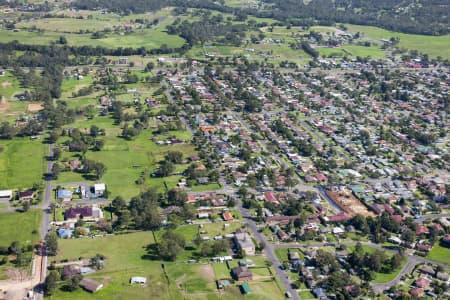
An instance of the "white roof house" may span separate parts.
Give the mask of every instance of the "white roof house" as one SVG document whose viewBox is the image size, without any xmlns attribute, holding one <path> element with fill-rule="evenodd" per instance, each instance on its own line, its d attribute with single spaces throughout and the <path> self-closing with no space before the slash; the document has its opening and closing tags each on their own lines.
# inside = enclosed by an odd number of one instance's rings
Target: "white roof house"
<svg viewBox="0 0 450 300">
<path fill-rule="evenodd" d="M 132 284 L 137 283 L 141 284 L 145 284 L 147 280 L 146 277 L 134 276 L 135 277 L 131 277 L 130 282 Z"/>
</svg>

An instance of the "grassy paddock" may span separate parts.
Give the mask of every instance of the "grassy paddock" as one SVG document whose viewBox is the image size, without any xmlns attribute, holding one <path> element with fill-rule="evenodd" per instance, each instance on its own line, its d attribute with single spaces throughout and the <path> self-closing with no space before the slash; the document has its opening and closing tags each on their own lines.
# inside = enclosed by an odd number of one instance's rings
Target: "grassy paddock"
<svg viewBox="0 0 450 300">
<path fill-rule="evenodd" d="M 23 244 L 36 242 L 40 239 L 39 234 L 39 226 L 41 219 L 43 213 L 39 210 L 31 210 L 25 213 L 11 212 L 13 213 L 0 213 L 0 228 L 3 228 L 0 232 L 0 246 L 8 246 L 14 241 L 18 241 Z M 33 230 L 38 230 L 34 235 Z"/>
<path fill-rule="evenodd" d="M 33 184 L 42 180 L 42 176 L 45 170 L 45 164 L 44 157 L 46 154 L 46 145 L 39 140 L 35 140 L 15 138 L 14 140 L 0 140 L 0 148 L 3 148 L 0 152 L 0 188 L 3 189 L 26 188 L 30 188 Z"/>
</svg>

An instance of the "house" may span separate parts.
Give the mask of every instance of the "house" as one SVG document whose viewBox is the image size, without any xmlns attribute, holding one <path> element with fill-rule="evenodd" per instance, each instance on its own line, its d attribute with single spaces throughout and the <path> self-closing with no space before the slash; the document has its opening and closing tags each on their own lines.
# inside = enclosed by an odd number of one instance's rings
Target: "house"
<svg viewBox="0 0 450 300">
<path fill-rule="evenodd" d="M 416 230 L 416 234 L 417 236 L 424 235 L 428 234 L 429 232 L 428 228 L 427 228 L 423 225 L 419 225 Z"/>
<path fill-rule="evenodd" d="M 430 282 L 428 279 L 422 277 L 418 279 L 415 282 L 415 286 L 419 288 L 427 288 L 429 286 Z"/>
<path fill-rule="evenodd" d="M 442 239 L 442 243 L 448 246 L 450 246 L 450 234 L 446 234 Z"/>
<path fill-rule="evenodd" d="M 79 285 L 86 290 L 92 293 L 94 293 L 101 289 L 103 286 L 103 284 L 93 280 L 92 279 L 84 278 L 84 280 L 83 278 L 79 284 Z"/>
<path fill-rule="evenodd" d="M 66 222 L 67 221 L 72 221 L 76 222 L 80 219 L 82 219 L 86 221 L 98 221 L 98 220 L 103 218 L 103 214 L 102 210 L 98 207 L 94 205 L 92 206 L 79 207 L 71 208 L 67 209 L 64 214 Z"/>
<path fill-rule="evenodd" d="M 63 267 L 63 271 L 62 274 L 63 278 L 67 278 L 66 279 L 75 275 L 81 274 L 80 267 L 81 266 L 74 264 L 70 264 L 72 265 L 66 265 Z"/>
<path fill-rule="evenodd" d="M 317 297 L 315 298 L 322 299 L 326 299 L 327 297 L 325 291 L 321 288 L 320 288 L 317 287 L 312 290 L 313 294 Z"/>
<path fill-rule="evenodd" d="M 289 260 L 293 261 L 298 260 L 300 260 L 300 256 L 298 252 L 294 251 L 293 252 L 289 252 Z"/>
<path fill-rule="evenodd" d="M 223 216 L 224 221 L 232 221 L 233 219 L 233 218 L 232 214 L 228 211 L 227 211 L 223 213 L 222 218 Z"/>
<path fill-rule="evenodd" d="M 1 190 L 0 193 L 0 200 L 5 200 L 9 201 L 12 200 L 13 196 L 13 194 L 12 190 Z"/>
<path fill-rule="evenodd" d="M 207 212 L 199 212 L 197 216 L 199 219 L 206 218 L 210 217 L 209 216 L 209 213 Z"/>
<path fill-rule="evenodd" d="M 18 199 L 21 201 L 32 201 L 34 196 L 34 191 L 32 190 L 26 190 L 28 191 L 20 192 L 18 194 Z"/>
<path fill-rule="evenodd" d="M 424 294 L 424 290 L 421 288 L 415 288 L 411 290 L 409 291 L 411 292 L 409 292 L 411 296 L 418 298 L 423 296 Z"/>
<path fill-rule="evenodd" d="M 199 177 L 198 179 L 197 177 L 197 182 L 200 184 L 208 184 L 209 182 L 209 178 L 207 177 Z"/>
<path fill-rule="evenodd" d="M 239 229 L 238 229 L 235 234 L 234 239 L 235 242 L 241 250 L 242 249 L 246 254 L 247 255 L 255 255 L 255 246 L 252 240 L 250 235 L 246 232 Z"/>
<path fill-rule="evenodd" d="M 135 277 L 131 277 L 130 282 L 132 284 L 146 284 L 147 279 L 145 278 L 147 277 L 133 276 Z"/>
<path fill-rule="evenodd" d="M 64 189 L 59 189 L 57 192 L 57 199 L 62 201 L 64 202 L 68 202 L 72 200 L 72 192 L 68 190 Z"/>
<path fill-rule="evenodd" d="M 428 266 L 424 265 L 426 266 L 424 266 L 419 270 L 423 273 L 425 274 L 432 275 L 432 277 L 435 273 L 435 271 L 432 267 Z"/>
<path fill-rule="evenodd" d="M 449 281 L 450 277 L 447 273 L 443 272 L 437 272 L 436 277 L 437 279 L 447 282 Z"/>
<path fill-rule="evenodd" d="M 67 228 L 59 228 L 57 231 L 57 233 L 59 237 L 64 239 L 69 238 L 71 238 L 73 234 L 73 229 Z"/>
<path fill-rule="evenodd" d="M 237 267 L 236 267 L 231 270 L 231 274 L 234 279 L 238 281 L 245 281 L 252 280 L 253 276 L 250 270 L 245 266 L 239 266 Z"/>
<path fill-rule="evenodd" d="M 286 241 L 289 240 L 289 235 L 285 232 L 282 230 L 278 230 L 277 233 L 278 238 L 282 241 Z"/>
<path fill-rule="evenodd" d="M 94 192 L 97 197 L 101 197 L 105 195 L 104 194 L 106 190 L 106 185 L 103 183 L 97 183 L 99 184 L 94 184 Z"/>
</svg>

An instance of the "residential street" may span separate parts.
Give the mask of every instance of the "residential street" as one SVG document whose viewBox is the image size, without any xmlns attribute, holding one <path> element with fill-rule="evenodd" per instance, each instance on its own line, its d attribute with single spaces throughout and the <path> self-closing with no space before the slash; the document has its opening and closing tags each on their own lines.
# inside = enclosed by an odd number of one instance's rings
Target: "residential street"
<svg viewBox="0 0 450 300">
<path fill-rule="evenodd" d="M 243 217 L 245 218 L 248 225 L 252 231 L 254 236 L 259 243 L 263 242 L 265 245 L 264 252 L 267 258 L 272 262 L 278 277 L 283 284 L 286 291 L 291 292 L 292 298 L 297 300 L 301 299 L 296 291 L 292 289 L 291 284 L 288 278 L 288 274 L 278 267 L 282 265 L 275 254 L 274 249 L 275 249 L 274 245 L 268 242 L 262 233 L 260 233 L 256 224 L 250 217 L 246 209 L 243 208 L 240 200 L 237 207 Z"/>
</svg>

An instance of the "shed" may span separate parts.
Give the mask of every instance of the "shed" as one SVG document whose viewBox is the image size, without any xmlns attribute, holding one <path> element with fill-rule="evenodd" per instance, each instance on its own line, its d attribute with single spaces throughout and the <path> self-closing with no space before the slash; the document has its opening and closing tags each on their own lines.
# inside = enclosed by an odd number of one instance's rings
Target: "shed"
<svg viewBox="0 0 450 300">
<path fill-rule="evenodd" d="M 146 277 L 134 276 L 135 277 L 131 277 L 130 282 L 132 284 L 136 283 L 141 284 L 145 284 L 147 280 Z"/>
<path fill-rule="evenodd" d="M 85 278 L 83 279 L 82 279 L 79 285 L 86 290 L 92 293 L 94 293 L 101 289 L 103 286 L 103 284 L 93 280 L 91 279 Z"/>
<path fill-rule="evenodd" d="M 251 290 L 247 282 L 244 283 L 240 286 L 241 288 L 242 293 L 244 294 L 248 294 L 252 291 Z"/>
</svg>

